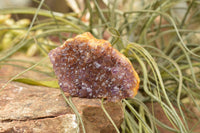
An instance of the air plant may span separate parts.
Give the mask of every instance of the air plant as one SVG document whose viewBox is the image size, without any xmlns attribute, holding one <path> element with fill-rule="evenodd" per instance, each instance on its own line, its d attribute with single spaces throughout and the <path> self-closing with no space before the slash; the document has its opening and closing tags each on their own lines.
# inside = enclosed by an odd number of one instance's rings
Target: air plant
<svg viewBox="0 0 200 133">
<path fill-rule="evenodd" d="M 42 9 L 40 9 L 43 4 L 44 0 L 42 0 L 38 8 L 14 9 L 1 9 L 0 14 L 34 14 L 33 19 L 21 40 L 5 53 L 0 56 L 1 63 L 6 62 L 12 54 L 13 55 L 22 48 L 30 45 L 35 42 L 42 46 L 48 46 L 48 50 L 40 49 L 44 52 L 48 53 L 50 49 L 53 49 L 57 46 L 50 44 L 46 44 L 40 43 L 40 38 L 47 39 L 52 36 L 59 38 L 61 45 L 63 40 L 70 38 L 75 34 L 80 34 L 88 31 L 98 39 L 107 38 L 111 45 L 127 57 L 134 65 L 135 70 L 137 71 L 141 81 L 138 95 L 134 98 L 123 99 L 124 111 L 125 118 L 120 130 L 122 132 L 132 133 L 133 132 L 139 133 L 143 132 L 150 133 L 158 132 L 162 128 L 167 131 L 176 132 L 192 132 L 195 128 L 196 124 L 192 127 L 187 123 L 191 118 L 195 118 L 198 124 L 200 120 L 198 116 L 188 108 L 188 104 L 194 109 L 200 111 L 199 102 L 200 98 L 199 94 L 200 88 L 200 56 L 199 37 L 200 29 L 199 25 L 200 15 L 199 8 L 200 4 L 198 0 L 186 1 L 178 1 L 170 0 L 160 1 L 156 0 L 146 1 L 140 1 L 138 7 L 138 1 L 127 0 L 123 7 L 119 1 L 103 1 L 103 4 L 95 0 L 91 1 L 87 0 L 83 12 L 65 14 Z M 171 126 L 167 125 L 156 118 L 157 114 L 154 114 L 154 105 L 159 105 L 161 110 L 165 115 Z M 21 73 L 12 78 L 9 82 L 25 72 L 34 68 L 38 65 L 42 64 L 43 60 L 30 67 Z M 28 37 L 29 33 L 39 29 L 43 29 L 41 34 Z M 49 21 L 40 21 L 36 19 L 38 15 L 47 17 Z M 63 95 L 67 101 L 79 117 L 78 113 L 71 102 Z M 184 10 L 183 14 L 177 15 L 175 9 L 180 10 Z M 179 8 L 179 3 L 184 3 L 184 8 Z M 67 37 L 60 33 L 68 33 Z M 152 105 L 151 111 L 148 105 Z M 52 70 L 52 77 L 55 77 Z M 49 58 L 45 57 L 45 60 Z"/>
</svg>

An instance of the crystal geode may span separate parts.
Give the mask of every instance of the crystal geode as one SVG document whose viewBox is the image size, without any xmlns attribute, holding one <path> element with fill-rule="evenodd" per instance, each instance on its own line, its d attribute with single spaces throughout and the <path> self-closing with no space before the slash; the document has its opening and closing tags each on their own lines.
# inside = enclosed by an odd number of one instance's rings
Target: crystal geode
<svg viewBox="0 0 200 133">
<path fill-rule="evenodd" d="M 138 75 L 135 71 L 130 61 L 123 55 L 111 46 L 111 44 L 107 41 L 94 38 L 90 33 L 86 32 L 86 33 L 76 36 L 75 38 L 69 39 L 61 46 L 54 49 L 50 51 L 49 56 L 53 66 L 56 75 L 59 81 L 59 84 L 63 91 L 68 92 L 72 96 L 76 96 L 84 98 L 104 98 L 110 101 L 118 101 L 125 98 L 130 98 L 134 97 L 137 93 L 140 81 Z"/>
</svg>

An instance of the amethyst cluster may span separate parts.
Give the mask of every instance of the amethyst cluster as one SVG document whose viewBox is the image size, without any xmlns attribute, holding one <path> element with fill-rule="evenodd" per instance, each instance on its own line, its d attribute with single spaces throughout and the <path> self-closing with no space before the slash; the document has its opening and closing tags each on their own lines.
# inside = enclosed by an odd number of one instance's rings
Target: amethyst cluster
<svg viewBox="0 0 200 133">
<path fill-rule="evenodd" d="M 61 46 L 54 49 L 50 51 L 49 56 L 53 66 L 56 75 L 59 81 L 59 84 L 63 91 L 68 92 L 72 96 L 76 96 L 84 98 L 104 98 L 110 101 L 118 101 L 124 98 L 132 97 L 136 95 L 139 85 L 139 78 L 137 74 L 131 64 L 129 60 L 115 49 L 111 47 L 110 42 L 103 40 L 99 40 L 93 37 L 90 33 L 86 32 L 86 33 L 76 36 L 75 38 L 69 39 Z"/>
</svg>

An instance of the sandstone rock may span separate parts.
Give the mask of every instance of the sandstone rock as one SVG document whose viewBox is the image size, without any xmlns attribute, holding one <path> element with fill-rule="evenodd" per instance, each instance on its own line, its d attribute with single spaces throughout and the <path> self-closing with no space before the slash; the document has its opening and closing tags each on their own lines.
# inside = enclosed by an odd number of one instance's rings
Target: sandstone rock
<svg viewBox="0 0 200 133">
<path fill-rule="evenodd" d="M 2 63 L 0 66 L 0 79 L 7 80 L 11 79 L 14 76 L 18 74 L 23 71 L 37 62 L 41 60 L 41 58 L 37 57 L 27 57 L 23 54 L 17 54 L 11 57 L 12 60 L 11 61 L 7 61 L 3 62 Z M 52 76 L 48 76 L 47 73 L 50 73 L 52 72 L 53 75 L 52 69 L 45 66 L 42 64 L 48 65 L 46 64 L 50 64 L 50 62 L 47 58 L 47 60 L 40 65 L 42 66 L 38 66 L 31 70 L 18 77 L 19 78 L 29 78 L 37 80 L 53 80 Z M 39 70 L 46 72 L 46 73 L 39 72 Z M 13 61 L 14 60 L 16 61 Z"/>
<path fill-rule="evenodd" d="M 60 92 L 60 90 L 51 88 L 35 86 L 12 82 L 4 89 L 0 93 L 0 132 L 6 133 L 8 132 L 13 133 L 31 133 L 29 132 L 38 133 L 51 133 L 76 133 L 77 131 L 81 132 L 81 126 L 78 126 L 76 116 L 68 105 L 67 105 Z M 101 104 L 100 100 L 96 99 L 87 99 L 74 97 L 72 100 L 74 104 L 77 108 L 84 122 L 85 127 L 87 133 L 112 133 L 116 132 L 114 128 L 106 116 L 101 108 Z M 123 113 L 122 106 L 120 102 L 116 103 L 112 103 L 106 102 L 104 106 L 118 127 L 119 127 L 123 120 Z M 4 82 L 0 81 L 0 89 L 4 84 Z"/>
<path fill-rule="evenodd" d="M 155 103 L 157 102 L 153 103 L 153 105 L 153 106 L 152 105 L 151 103 L 148 103 L 146 104 L 149 109 L 154 115 L 159 121 L 172 128 L 174 128 L 173 126 L 165 114 L 162 108 L 159 103 Z M 199 110 L 198 112 L 197 112 L 193 110 L 191 110 L 189 111 L 193 112 L 193 116 L 196 115 L 197 117 L 194 117 L 188 116 L 187 112 L 184 109 L 183 112 L 185 114 L 189 129 L 193 129 L 193 132 L 198 133 L 200 132 L 200 126 L 199 124 L 195 127 L 193 128 L 194 125 L 196 125 L 197 122 L 198 124 L 198 116 L 199 118 L 200 116 Z M 159 132 L 164 133 L 175 133 L 164 128 L 157 125 L 157 127 L 159 131 Z M 175 105 L 174 107 L 177 112 L 179 112 L 178 108 Z M 196 108 L 192 105 L 190 105 L 193 107 L 194 110 Z M 154 112 L 152 112 L 152 108 L 153 107 L 153 109 Z M 188 108 L 189 109 L 189 105 Z M 186 106 L 187 108 L 187 105 Z M 182 118 L 181 119 L 182 121 Z"/>
</svg>

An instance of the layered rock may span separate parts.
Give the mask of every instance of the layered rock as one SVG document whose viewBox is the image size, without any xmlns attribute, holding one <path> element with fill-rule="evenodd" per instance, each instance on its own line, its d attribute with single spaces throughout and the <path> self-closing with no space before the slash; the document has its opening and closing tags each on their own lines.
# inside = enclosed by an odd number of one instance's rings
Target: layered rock
<svg viewBox="0 0 200 133">
<path fill-rule="evenodd" d="M 81 127 L 78 125 L 76 116 L 69 106 L 67 105 L 60 92 L 60 90 L 51 88 L 35 86 L 12 82 L 13 83 L 8 84 L 7 87 L 0 91 L 0 131 L 5 133 L 9 132 L 13 133 L 28 133 L 32 132 L 35 133 L 40 132 L 47 133 L 51 132 L 60 133 L 74 133 L 78 131 L 81 132 Z M 83 120 L 85 127 L 87 133 L 102 133 L 100 132 L 109 133 L 116 132 L 113 126 L 108 119 L 101 108 L 101 104 L 100 100 L 96 99 L 89 99 L 73 97 L 72 100 L 74 104 L 77 108 Z M 113 103 L 108 102 L 104 104 L 107 111 L 110 115 L 118 127 L 120 126 L 123 120 L 123 112 L 121 102 Z M 0 88 L 6 83 L 2 81 L 0 83 Z"/>
</svg>

